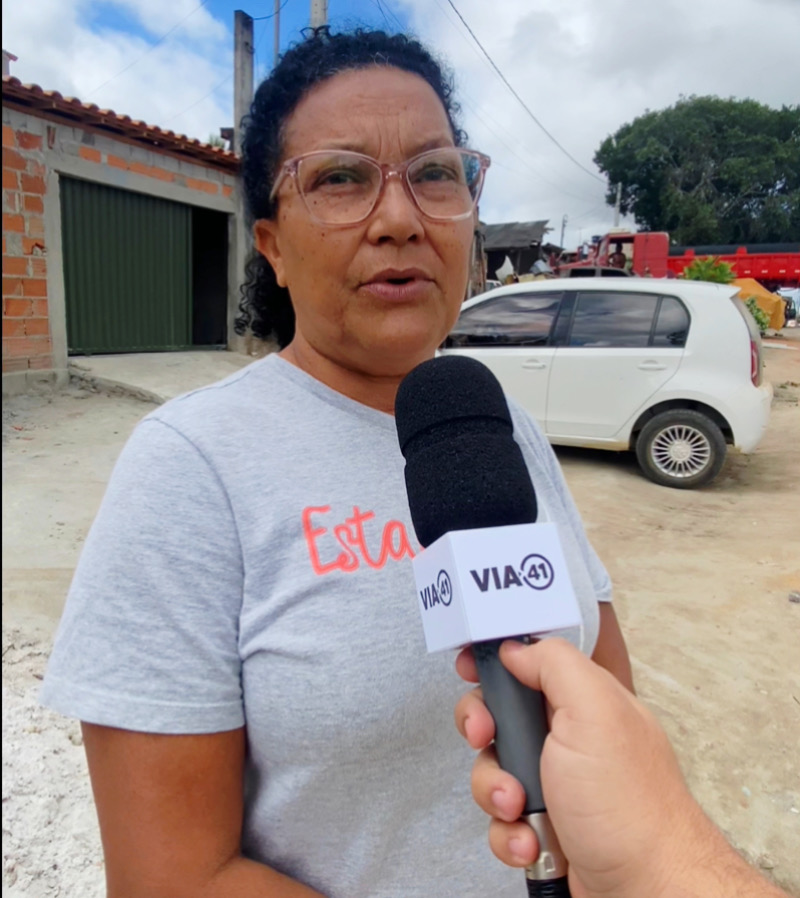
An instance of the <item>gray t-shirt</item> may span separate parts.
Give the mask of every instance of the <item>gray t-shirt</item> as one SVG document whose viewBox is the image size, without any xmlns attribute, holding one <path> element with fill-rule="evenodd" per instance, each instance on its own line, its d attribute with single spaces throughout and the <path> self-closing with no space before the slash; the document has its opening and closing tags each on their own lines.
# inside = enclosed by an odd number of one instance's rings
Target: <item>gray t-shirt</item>
<svg viewBox="0 0 800 898">
<path fill-rule="evenodd" d="M 517 897 L 524 888 L 522 873 L 504 867 L 487 849 L 487 820 L 470 799 L 469 777 L 473 754 L 452 726 L 453 706 L 467 687 L 455 674 L 452 653 L 427 656 L 409 558 L 419 550 L 408 509 L 393 417 L 343 397 L 274 354 L 215 384 L 169 402 L 143 419 L 121 454 L 76 571 L 44 682 L 42 703 L 87 722 L 155 733 L 208 733 L 246 726 L 248 744 L 243 852 L 335 898 L 429 898 L 440 895 Z M 546 517 L 558 524 L 583 614 L 583 628 L 567 635 L 588 654 L 596 643 L 599 601 L 611 598 L 608 576 L 589 545 L 552 451 L 536 425 L 515 407 L 515 429 Z"/>
</svg>

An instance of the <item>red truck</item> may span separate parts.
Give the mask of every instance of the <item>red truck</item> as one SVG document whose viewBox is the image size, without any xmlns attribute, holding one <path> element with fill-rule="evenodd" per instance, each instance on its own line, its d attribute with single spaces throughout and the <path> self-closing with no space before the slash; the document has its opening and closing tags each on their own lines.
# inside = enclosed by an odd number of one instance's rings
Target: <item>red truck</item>
<svg viewBox="0 0 800 898">
<path fill-rule="evenodd" d="M 737 278 L 753 277 L 770 290 L 776 290 L 780 287 L 800 287 L 800 243 L 735 245 L 683 246 L 670 246 L 667 232 L 645 232 L 611 231 L 591 247 L 587 259 L 556 265 L 557 272 L 563 276 L 584 276 L 584 269 L 592 269 L 594 274 L 614 274 L 613 269 L 625 270 L 634 275 L 660 277 L 676 277 L 698 256 L 716 256 L 732 265 Z"/>
</svg>

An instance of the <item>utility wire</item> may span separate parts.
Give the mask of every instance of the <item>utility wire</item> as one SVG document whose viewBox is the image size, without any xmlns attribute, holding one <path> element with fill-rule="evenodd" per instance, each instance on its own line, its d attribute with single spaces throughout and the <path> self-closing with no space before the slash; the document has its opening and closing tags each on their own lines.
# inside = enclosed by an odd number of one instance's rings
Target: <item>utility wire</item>
<svg viewBox="0 0 800 898">
<path fill-rule="evenodd" d="M 447 1 L 502 81 L 534 122 L 555 145 L 576 165 L 583 171 L 600 182 L 605 183 L 603 179 L 588 169 L 571 154 L 539 120 L 516 91 L 490 56 L 457 8 L 452 0 Z"/>
<path fill-rule="evenodd" d="M 472 110 L 473 114 L 486 129 L 493 139 L 500 143 L 529 170 L 523 175 L 531 180 L 536 179 L 537 183 L 542 183 L 554 188 L 566 196 L 583 201 L 588 201 L 588 193 L 579 194 L 567 190 L 561 185 L 551 180 L 540 172 L 526 159 L 519 154 L 514 147 L 504 140 L 500 133 L 500 129 L 504 130 L 513 140 L 514 136 L 509 130 L 484 110 L 484 114 L 497 126 L 493 129 L 483 117 L 480 110 L 468 100 L 463 100 L 464 104 Z M 493 159 L 493 163 L 519 175 L 523 174 L 512 169 L 508 166 L 502 164 L 499 160 Z"/>
<path fill-rule="evenodd" d="M 94 94 L 122 74 L 134 66 L 157 47 L 185 21 L 207 4 L 208 0 L 203 0 L 200 4 L 185 15 L 173 26 L 152 44 L 148 48 L 146 51 L 97 87 L 93 89 L 89 92 L 88 96 Z"/>
<path fill-rule="evenodd" d="M 528 169 L 527 173 L 520 172 L 502 163 L 498 158 L 493 158 L 493 164 L 532 181 L 536 178 L 567 196 L 584 201 L 589 201 L 586 194 L 578 195 L 551 181 L 547 176 L 542 174 L 530 161 L 524 158 L 510 145 L 501 136 L 498 129 L 504 131 L 512 140 L 516 140 L 517 135 L 512 133 L 508 128 L 483 109 L 483 113 L 496 125 L 495 129 L 489 126 L 478 108 L 465 97 L 459 102 L 469 108 L 491 136 L 495 140 L 500 143 Z M 479 53 L 474 44 L 455 23 L 439 0 L 434 0 L 439 12 L 445 20 L 454 30 L 474 55 L 491 72 L 487 59 Z"/>
<path fill-rule="evenodd" d="M 405 27 L 390 8 L 387 0 L 386 4 L 386 8 L 394 21 L 401 32 L 406 31 Z M 376 5 L 383 16 L 384 20 L 389 27 L 392 27 L 389 22 L 386 11 L 384 8 L 384 4 L 379 0 L 373 0 L 374 4 Z"/>
<path fill-rule="evenodd" d="M 607 212 L 609 208 L 607 204 L 603 203 L 603 204 L 594 206 L 594 207 L 576 216 L 573 216 L 573 221 L 580 220 L 596 214 L 603 210 Z"/>
<path fill-rule="evenodd" d="M 268 29 L 268 25 L 264 25 L 261 34 L 256 41 L 254 47 L 255 69 L 257 72 L 259 67 L 258 62 L 258 49 L 262 43 Z M 290 0 L 283 0 L 283 2 L 277 11 L 265 16 L 253 18 L 253 21 L 267 21 L 274 18 L 278 14 L 285 8 L 289 1 Z M 277 58 L 273 62 L 273 66 L 277 64 Z"/>
<path fill-rule="evenodd" d="M 234 76 L 232 70 L 222 80 L 196 101 L 179 112 L 172 115 L 166 119 L 165 124 L 173 121 L 179 118 L 189 111 L 197 106 L 214 93 L 225 84 Z M 253 18 L 253 21 L 263 21 L 274 18 L 275 13 L 260 17 Z M 289 0 L 284 0 L 278 11 L 279 12 L 286 6 Z M 266 29 L 262 32 L 262 40 Z M 204 0 L 203 6 L 209 0 Z"/>
<path fill-rule="evenodd" d="M 265 16 L 257 17 L 251 17 L 253 21 L 263 21 L 268 20 L 273 18 L 277 14 L 274 12 Z M 282 11 L 289 1 L 290 0 L 285 0 L 281 5 L 277 11 L 278 13 Z"/>
<path fill-rule="evenodd" d="M 221 81 L 199 99 L 179 112 L 168 117 L 165 121 L 166 124 L 182 116 L 187 112 L 194 108 L 214 93 L 233 77 L 233 73 L 229 72 L 222 81 Z"/>
</svg>

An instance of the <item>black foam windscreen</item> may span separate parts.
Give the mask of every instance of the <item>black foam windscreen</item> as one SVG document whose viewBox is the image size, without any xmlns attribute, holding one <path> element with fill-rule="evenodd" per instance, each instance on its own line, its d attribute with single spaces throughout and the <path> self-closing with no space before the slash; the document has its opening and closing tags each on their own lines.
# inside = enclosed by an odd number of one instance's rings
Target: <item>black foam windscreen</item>
<svg viewBox="0 0 800 898">
<path fill-rule="evenodd" d="M 445 532 L 535 522 L 537 517 L 536 496 L 520 449 L 513 437 L 513 425 L 503 390 L 493 373 L 481 362 L 462 356 L 445 356 L 424 362 L 411 371 L 401 383 L 395 403 L 396 426 L 401 450 L 406 460 L 405 477 L 411 517 L 419 542 L 427 547 Z"/>
</svg>

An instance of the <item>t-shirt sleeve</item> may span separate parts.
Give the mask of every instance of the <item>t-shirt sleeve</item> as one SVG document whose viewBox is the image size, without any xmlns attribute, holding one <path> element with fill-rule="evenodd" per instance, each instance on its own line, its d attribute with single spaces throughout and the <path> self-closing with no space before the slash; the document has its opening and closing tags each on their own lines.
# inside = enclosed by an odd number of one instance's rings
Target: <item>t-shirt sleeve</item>
<svg viewBox="0 0 800 898">
<path fill-rule="evenodd" d="M 567 524 L 574 533 L 580 552 L 588 569 L 598 602 L 610 602 L 612 598 L 612 586 L 610 578 L 604 566 L 587 538 L 582 519 L 569 490 L 559 463 L 551 446 L 538 424 L 516 404 L 509 400 L 514 422 L 515 432 L 523 444 L 523 449 L 527 446 L 545 472 L 554 489 L 556 500 L 560 505 Z"/>
<path fill-rule="evenodd" d="M 120 455 L 76 570 L 44 681 L 41 699 L 46 706 L 87 722 L 146 732 L 179 734 L 218 732 L 238 728 L 244 723 L 238 638 L 243 586 L 242 553 L 231 503 L 220 479 L 196 446 L 171 425 L 151 417 L 141 422 Z"/>
</svg>

